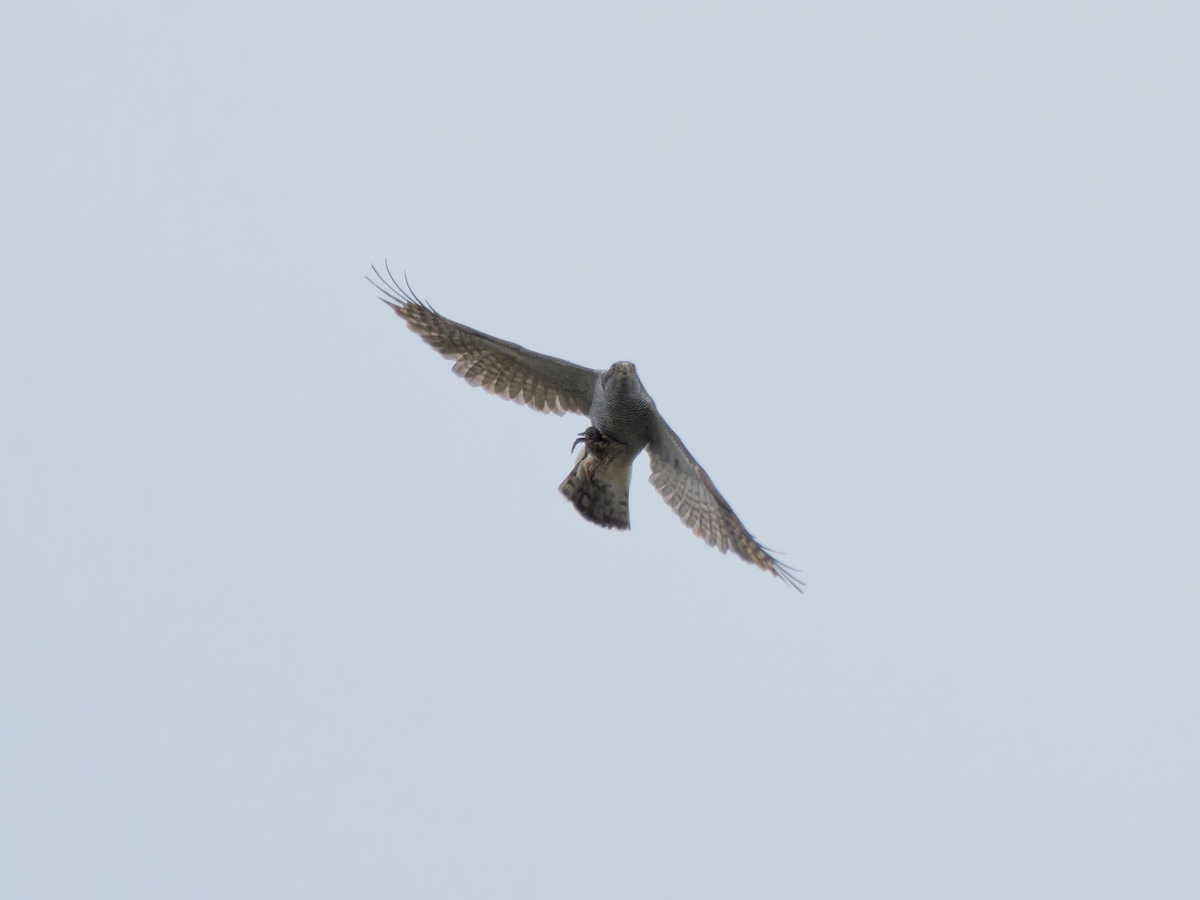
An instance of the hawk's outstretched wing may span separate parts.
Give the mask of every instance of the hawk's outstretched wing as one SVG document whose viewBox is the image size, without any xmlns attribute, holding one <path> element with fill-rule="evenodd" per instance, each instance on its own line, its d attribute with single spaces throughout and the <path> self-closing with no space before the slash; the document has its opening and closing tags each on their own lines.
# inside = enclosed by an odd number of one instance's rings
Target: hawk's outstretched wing
<svg viewBox="0 0 1200 900">
<path fill-rule="evenodd" d="M 387 279 L 374 268 L 378 281 L 371 283 L 383 293 L 380 298 L 405 320 L 410 328 L 444 357 L 454 360 L 453 371 L 474 386 L 480 386 L 489 392 L 544 412 L 552 412 L 560 416 L 569 411 L 587 416 L 592 404 L 594 385 L 601 372 L 553 357 L 531 351 L 519 345 L 493 337 L 445 318 L 415 296 L 409 287 L 401 287 L 387 268 Z"/>
<path fill-rule="evenodd" d="M 651 468 L 650 482 L 667 503 L 695 534 L 724 553 L 731 549 L 740 557 L 780 578 L 791 587 L 801 590 L 803 585 L 794 570 L 777 560 L 753 538 L 721 495 L 707 474 L 691 455 L 679 438 L 659 415 L 656 420 L 647 449 Z"/>
</svg>

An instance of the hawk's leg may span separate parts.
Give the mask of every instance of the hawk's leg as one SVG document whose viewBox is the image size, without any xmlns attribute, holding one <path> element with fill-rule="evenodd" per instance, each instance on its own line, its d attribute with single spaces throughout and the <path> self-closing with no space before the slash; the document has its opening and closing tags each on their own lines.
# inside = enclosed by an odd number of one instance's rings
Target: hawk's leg
<svg viewBox="0 0 1200 900">
<path fill-rule="evenodd" d="M 572 449 L 580 443 L 584 444 L 568 476 L 558 488 L 585 518 L 604 527 L 623 529 L 629 528 L 628 505 L 628 492 L 633 454 L 626 446 L 606 436 L 593 426 L 589 426 L 572 445 Z"/>
</svg>

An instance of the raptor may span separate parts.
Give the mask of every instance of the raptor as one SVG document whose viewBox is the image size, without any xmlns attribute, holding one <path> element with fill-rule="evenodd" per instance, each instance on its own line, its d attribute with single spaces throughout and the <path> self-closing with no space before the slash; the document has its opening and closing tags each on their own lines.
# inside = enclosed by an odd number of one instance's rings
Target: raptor
<svg viewBox="0 0 1200 900">
<path fill-rule="evenodd" d="M 386 277 L 372 266 L 377 280 L 368 279 L 398 316 L 439 354 L 454 361 L 452 371 L 470 383 L 503 398 L 561 416 L 568 412 L 587 416 L 591 424 L 574 443 L 582 446 L 559 490 L 587 520 L 606 528 L 629 529 L 628 496 L 633 459 L 644 449 L 649 455 L 652 485 L 685 524 L 699 537 L 725 554 L 729 550 L 796 589 L 804 588 L 795 570 L 774 558 L 747 530 L 707 474 L 658 412 L 631 362 L 619 361 L 600 371 L 526 349 L 445 318 L 414 294 L 406 278 L 402 287 L 385 264 Z"/>
</svg>

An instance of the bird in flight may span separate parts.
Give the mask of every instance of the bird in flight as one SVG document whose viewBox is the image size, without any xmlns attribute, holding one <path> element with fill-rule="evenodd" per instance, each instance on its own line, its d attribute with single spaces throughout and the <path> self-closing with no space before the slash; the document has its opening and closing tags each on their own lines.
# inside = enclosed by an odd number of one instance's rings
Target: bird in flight
<svg viewBox="0 0 1200 900">
<path fill-rule="evenodd" d="M 530 350 L 449 320 L 415 295 L 406 278 L 402 287 L 385 264 L 386 278 L 373 266 L 377 281 L 367 278 L 397 315 L 439 354 L 454 361 L 452 371 L 472 385 L 543 412 L 574 413 L 588 417 L 591 423 L 572 446 L 583 445 L 559 490 L 586 519 L 605 528 L 629 529 L 628 495 L 633 459 L 644 449 L 649 453 L 652 485 L 685 524 L 701 539 L 725 553 L 729 550 L 801 592 L 803 586 L 794 569 L 776 560 L 748 531 L 673 430 L 667 425 L 643 386 L 632 362 L 621 361 L 599 371 Z"/>
</svg>

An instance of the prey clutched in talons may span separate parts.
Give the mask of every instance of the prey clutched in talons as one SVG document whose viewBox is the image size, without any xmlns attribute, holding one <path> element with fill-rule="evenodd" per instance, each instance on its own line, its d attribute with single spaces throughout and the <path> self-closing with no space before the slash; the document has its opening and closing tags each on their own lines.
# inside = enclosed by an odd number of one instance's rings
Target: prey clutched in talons
<svg viewBox="0 0 1200 900">
<path fill-rule="evenodd" d="M 585 451 L 581 454 L 576 472 L 591 483 L 596 471 L 608 456 L 613 442 L 593 426 L 589 426 L 572 444 L 572 452 L 581 443 L 585 443 Z"/>
</svg>

